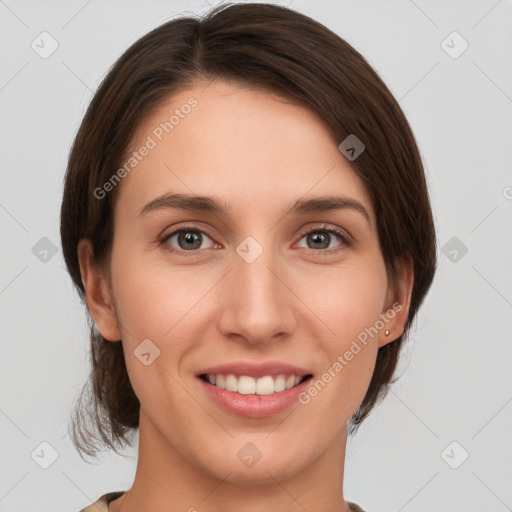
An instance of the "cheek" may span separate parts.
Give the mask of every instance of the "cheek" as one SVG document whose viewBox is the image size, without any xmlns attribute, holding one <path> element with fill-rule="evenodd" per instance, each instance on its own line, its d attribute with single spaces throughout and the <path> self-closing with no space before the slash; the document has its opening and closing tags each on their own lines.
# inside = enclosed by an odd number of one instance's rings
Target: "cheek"
<svg viewBox="0 0 512 512">
<path fill-rule="evenodd" d="M 317 384 L 306 393 L 310 396 L 304 397 L 304 402 L 313 397 L 323 395 L 317 402 L 323 402 L 329 414 L 345 416 L 358 406 L 364 397 L 373 373 L 378 349 L 378 326 L 387 291 L 387 277 L 384 263 L 377 258 L 365 262 L 361 261 L 361 265 L 356 269 L 331 273 L 329 279 L 316 279 L 318 285 L 314 290 L 323 290 L 309 295 L 311 308 L 319 312 L 318 315 L 329 329 L 328 334 L 321 338 L 320 347 L 325 356 L 323 363 L 324 371 L 318 378 Z M 331 392 L 323 393 L 324 388 L 329 388 Z M 322 332 L 327 332 L 324 326 Z"/>
<path fill-rule="evenodd" d="M 382 312 L 387 292 L 387 278 L 386 271 L 383 261 L 377 257 L 361 259 L 355 264 L 318 271 L 310 273 L 303 286 L 303 296 L 307 298 L 308 304 L 319 316 L 331 330 L 329 339 L 334 339 L 334 345 L 339 344 L 341 349 L 345 343 L 355 338 L 362 332 L 374 325 Z"/>
<path fill-rule="evenodd" d="M 124 251 L 118 250 L 112 253 L 112 278 L 116 302 L 116 313 L 121 323 L 125 361 L 132 386 L 142 406 L 167 418 L 169 428 L 179 430 L 173 412 L 180 409 L 180 403 L 187 402 L 187 396 L 180 386 L 174 386 L 175 379 L 181 380 L 181 365 L 187 354 L 193 348 L 190 337 L 194 335 L 192 322 L 197 321 L 195 305 L 203 292 L 194 281 L 191 273 L 182 273 L 171 270 L 168 265 L 153 262 L 142 255 L 124 253 L 127 257 L 118 257 Z M 144 363 L 144 353 L 150 353 L 146 360 L 149 364 Z"/>
<path fill-rule="evenodd" d="M 187 271 L 181 272 L 175 269 L 169 268 L 169 264 L 162 261 L 154 261 L 146 256 L 126 253 L 126 257 L 122 258 L 117 256 L 122 251 L 114 251 L 112 257 L 112 278 L 116 301 L 116 312 L 124 329 L 127 341 L 134 342 L 138 339 L 152 338 L 160 340 L 171 332 L 177 323 L 194 308 L 207 286 L 211 287 L 211 284 L 205 283 L 205 272 L 201 278 L 193 272 Z"/>
<path fill-rule="evenodd" d="M 187 362 L 190 352 L 197 350 L 197 340 L 201 339 L 201 330 L 207 323 L 208 315 L 212 312 L 206 310 L 208 301 L 204 295 L 212 288 L 222 274 L 211 271 L 194 272 L 191 267 L 187 269 L 174 268 L 163 258 L 153 258 L 141 253 L 125 251 L 121 243 L 113 249 L 111 262 L 112 274 L 112 283 L 115 294 L 117 318 L 120 322 L 126 364 L 133 387 L 141 402 L 148 403 L 159 402 L 172 409 L 175 403 L 172 396 L 167 396 L 168 384 L 172 382 L 172 378 L 166 371 L 181 380 L 185 368 L 182 361 Z M 157 354 L 154 364 L 145 366 L 137 356 L 146 352 L 145 346 L 149 346 L 150 358 Z M 160 393 L 152 393 L 156 389 L 160 389 Z M 182 401 L 187 397 L 181 396 Z"/>
</svg>

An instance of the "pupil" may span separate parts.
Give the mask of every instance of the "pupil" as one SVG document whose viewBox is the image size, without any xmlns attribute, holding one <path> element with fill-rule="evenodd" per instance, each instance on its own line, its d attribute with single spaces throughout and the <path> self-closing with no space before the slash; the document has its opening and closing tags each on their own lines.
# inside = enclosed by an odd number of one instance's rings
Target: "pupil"
<svg viewBox="0 0 512 512">
<path fill-rule="evenodd" d="M 326 235 L 318 234 L 313 234 L 312 237 L 314 242 L 320 242 L 324 241 L 324 244 L 320 247 L 324 248 L 329 246 L 328 241 L 326 245 L 325 242 L 326 241 L 328 237 Z M 317 246 L 318 248 L 318 245 Z"/>
<path fill-rule="evenodd" d="M 201 242 L 200 238 L 197 233 L 191 232 L 182 232 L 179 237 L 179 242 L 183 241 L 187 244 L 196 244 L 192 247 L 188 246 L 189 250 L 190 248 L 195 249 L 199 248 L 201 246 Z"/>
</svg>

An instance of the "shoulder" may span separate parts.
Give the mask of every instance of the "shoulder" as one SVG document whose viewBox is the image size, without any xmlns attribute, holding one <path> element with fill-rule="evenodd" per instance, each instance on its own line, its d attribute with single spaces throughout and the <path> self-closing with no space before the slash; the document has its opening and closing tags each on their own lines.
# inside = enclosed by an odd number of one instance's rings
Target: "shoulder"
<svg viewBox="0 0 512 512">
<path fill-rule="evenodd" d="M 351 512 L 365 512 L 363 508 L 362 508 L 358 505 L 352 502 L 347 501 L 347 505 L 348 505 Z"/>
<path fill-rule="evenodd" d="M 92 504 L 87 507 L 80 510 L 79 512 L 108 512 L 108 504 L 115 499 L 121 496 L 126 491 L 114 491 L 116 492 L 111 492 L 103 495 L 99 498 Z"/>
</svg>

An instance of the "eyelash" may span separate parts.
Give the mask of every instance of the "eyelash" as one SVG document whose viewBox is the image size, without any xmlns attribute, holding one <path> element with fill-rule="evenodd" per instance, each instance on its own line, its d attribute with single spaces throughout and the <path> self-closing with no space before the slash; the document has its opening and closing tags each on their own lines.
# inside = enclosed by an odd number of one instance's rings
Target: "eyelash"
<svg viewBox="0 0 512 512">
<path fill-rule="evenodd" d="M 331 233 L 337 235 L 341 241 L 340 247 L 336 249 L 309 249 L 315 257 L 319 257 L 337 254 L 351 245 L 349 238 L 345 233 L 338 229 L 321 224 L 302 232 L 300 236 L 300 239 L 307 235 L 312 233 L 323 232 Z M 207 235 L 213 242 L 213 237 L 205 230 L 196 225 L 191 224 L 175 230 L 170 233 L 158 238 L 159 245 L 165 246 L 166 250 L 188 257 L 192 256 L 196 256 L 204 249 L 197 249 L 192 251 L 188 251 L 176 249 L 167 243 L 173 236 L 182 232 L 199 232 Z"/>
</svg>

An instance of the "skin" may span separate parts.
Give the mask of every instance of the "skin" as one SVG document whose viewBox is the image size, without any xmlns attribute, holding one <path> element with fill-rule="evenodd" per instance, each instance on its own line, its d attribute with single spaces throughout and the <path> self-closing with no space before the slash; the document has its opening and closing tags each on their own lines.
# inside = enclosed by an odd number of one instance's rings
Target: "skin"
<svg viewBox="0 0 512 512">
<path fill-rule="evenodd" d="M 347 423 L 364 398 L 374 369 L 377 349 L 401 336 L 407 316 L 413 277 L 410 266 L 400 265 L 398 286 L 389 282 L 379 245 L 374 212 L 366 190 L 322 120 L 313 112 L 279 95 L 218 80 L 199 84 L 171 97 L 140 126 L 131 146 L 138 149 L 157 126 L 192 96 L 199 104 L 121 181 L 115 210 L 114 239 L 109 268 L 97 266 L 89 240 L 80 241 L 79 255 L 88 308 L 101 334 L 113 343 L 122 340 L 130 380 L 140 401 L 139 456 L 135 479 L 130 491 L 110 504 L 110 511 L 164 510 L 233 511 L 349 511 L 342 493 Z M 226 362 L 279 360 L 306 368 L 318 378 L 344 353 L 359 333 L 373 324 L 397 302 L 404 307 L 384 327 L 392 333 L 386 337 L 383 328 L 306 406 L 297 402 L 277 415 L 258 419 L 244 418 L 225 411 L 206 397 L 195 375 L 199 369 Z M 170 191 L 218 197 L 232 209 L 233 216 L 165 209 L 139 215 L 144 204 Z M 302 215 L 283 215 L 284 209 L 303 196 L 308 198 L 337 194 L 359 201 L 369 213 L 369 223 L 361 213 L 352 209 Z M 198 256 L 185 256 L 190 246 L 176 237 L 160 245 L 157 238 L 185 226 L 192 221 L 204 233 Z M 319 228 L 314 233 L 328 237 L 324 246 L 301 233 L 315 229 L 319 222 L 351 234 L 350 245 Z M 248 236 L 252 236 L 264 250 L 250 265 L 236 253 L 236 247 Z M 133 352 L 147 337 L 162 351 L 150 366 L 144 366 Z M 236 453 L 250 441 L 263 455 L 250 469 L 240 462 Z M 326 247 L 341 250 L 335 254 L 320 254 Z"/>
</svg>

